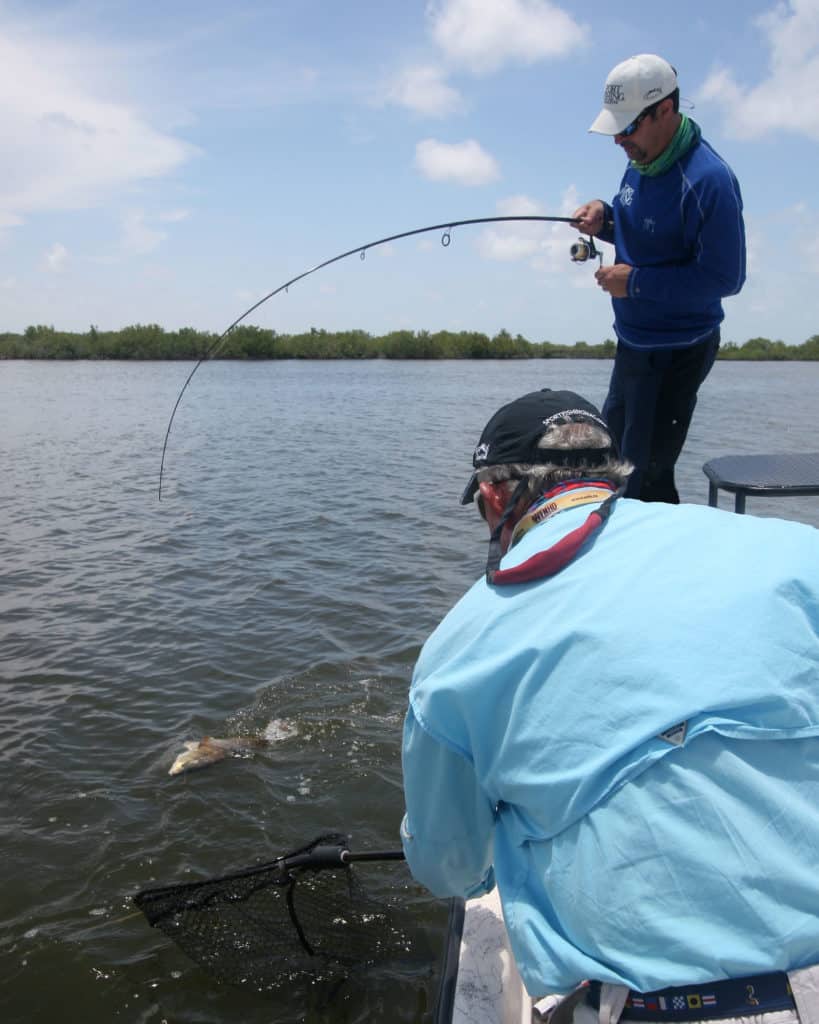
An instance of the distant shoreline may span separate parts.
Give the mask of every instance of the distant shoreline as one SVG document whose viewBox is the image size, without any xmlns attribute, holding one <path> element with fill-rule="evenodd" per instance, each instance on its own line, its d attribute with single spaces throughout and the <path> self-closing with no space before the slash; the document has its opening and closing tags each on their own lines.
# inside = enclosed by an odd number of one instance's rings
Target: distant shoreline
<svg viewBox="0 0 819 1024">
<path fill-rule="evenodd" d="M 192 328 L 168 331 L 156 324 L 137 324 L 114 331 L 103 331 L 93 326 L 86 332 L 64 332 L 45 325 L 30 326 L 21 334 L 0 332 L 0 360 L 70 360 L 197 361 L 209 358 L 228 360 L 347 360 L 380 359 L 406 360 L 567 359 L 613 359 L 617 346 L 612 338 L 595 345 L 580 340 L 571 345 L 531 341 L 503 330 L 492 336 L 473 331 L 420 331 L 400 330 L 376 336 L 362 330 L 332 332 L 315 328 L 299 334 L 286 334 L 250 325 L 239 325 L 221 335 Z M 730 341 L 722 343 L 717 359 L 725 361 L 819 361 L 819 334 L 797 346 L 755 337 L 740 345 Z"/>
</svg>

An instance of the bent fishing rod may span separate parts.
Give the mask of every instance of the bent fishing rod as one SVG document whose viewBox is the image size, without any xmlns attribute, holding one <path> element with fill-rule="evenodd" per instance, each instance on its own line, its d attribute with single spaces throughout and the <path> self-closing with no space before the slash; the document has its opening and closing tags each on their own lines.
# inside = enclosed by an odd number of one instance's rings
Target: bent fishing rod
<svg viewBox="0 0 819 1024">
<path fill-rule="evenodd" d="M 332 257 L 293 277 L 258 300 L 228 326 L 211 344 L 197 361 L 180 390 L 170 416 L 163 444 L 159 477 L 158 500 L 161 500 L 165 458 L 170 433 L 179 404 L 194 375 L 202 363 L 214 357 L 224 344 L 230 333 L 252 313 L 269 300 L 299 281 L 330 265 L 356 254 L 363 260 L 368 250 L 390 242 L 434 231 L 442 231 L 441 244 L 445 247 L 450 246 L 452 229 L 462 226 L 503 222 L 545 222 L 575 224 L 574 218 L 559 216 L 520 215 L 475 218 L 446 222 L 393 234 L 353 248 Z M 584 262 L 588 259 L 599 258 L 602 265 L 602 256 L 590 235 L 588 239 L 580 238 L 570 249 L 570 257 L 573 262 Z"/>
</svg>

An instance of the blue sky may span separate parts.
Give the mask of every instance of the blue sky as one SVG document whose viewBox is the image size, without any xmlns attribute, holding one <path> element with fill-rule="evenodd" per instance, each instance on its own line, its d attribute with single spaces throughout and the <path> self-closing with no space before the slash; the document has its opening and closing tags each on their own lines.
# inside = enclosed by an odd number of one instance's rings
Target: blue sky
<svg viewBox="0 0 819 1024">
<path fill-rule="evenodd" d="M 263 295 L 327 258 L 384 236 L 450 220 L 510 214 L 566 215 L 588 198 L 614 196 L 625 162 L 612 140 L 586 131 L 601 105 L 604 78 L 615 63 L 637 52 L 659 52 L 677 67 L 688 111 L 737 173 L 744 197 L 749 253 L 749 276 L 742 294 L 727 301 L 724 341 L 763 336 L 798 344 L 819 331 L 819 201 L 817 194 L 819 115 L 819 0 L 764 0 L 612 3 L 533 0 L 311 0 L 0 2 L 0 330 L 18 331 L 40 322 L 65 330 L 116 329 L 136 322 L 221 331 Z M 567 252 L 577 236 L 565 225 L 460 227 L 446 249 L 434 233 L 383 246 L 314 274 L 261 307 L 248 321 L 285 332 L 322 328 L 510 331 L 534 340 L 599 342 L 612 335 L 609 299 L 594 286 L 592 265 L 571 265 Z"/>
</svg>

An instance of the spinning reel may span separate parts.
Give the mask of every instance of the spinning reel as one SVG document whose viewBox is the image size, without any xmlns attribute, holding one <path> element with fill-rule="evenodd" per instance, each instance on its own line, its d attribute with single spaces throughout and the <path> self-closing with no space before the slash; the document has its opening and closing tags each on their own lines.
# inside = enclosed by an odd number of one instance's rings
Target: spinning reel
<svg viewBox="0 0 819 1024">
<path fill-rule="evenodd" d="M 590 259 L 598 258 L 602 267 L 602 252 L 595 246 L 593 237 L 589 236 L 588 240 L 582 237 L 570 247 L 570 257 L 572 261 L 580 263 L 585 262 Z"/>
</svg>

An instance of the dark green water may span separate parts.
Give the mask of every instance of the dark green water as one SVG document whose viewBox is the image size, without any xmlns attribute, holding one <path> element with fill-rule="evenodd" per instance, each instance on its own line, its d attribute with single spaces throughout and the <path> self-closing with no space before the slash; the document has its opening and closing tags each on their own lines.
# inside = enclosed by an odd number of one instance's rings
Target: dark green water
<svg viewBox="0 0 819 1024">
<path fill-rule="evenodd" d="M 156 494 L 162 442 L 172 405 L 190 367 L 171 363 L 0 363 L 0 672 L 2 883 L 0 910 L 0 1020 L 50 1023 L 57 1016 L 92 1024 L 152 1022 L 426 1021 L 434 1001 L 446 910 L 414 885 L 403 867 L 362 866 L 357 874 L 379 898 L 395 900 L 407 914 L 414 941 L 403 963 L 387 965 L 346 985 L 331 1006 L 322 1008 L 323 994 L 292 988 L 268 997 L 217 984 L 131 911 L 130 894 L 152 884 L 192 880 L 270 859 L 328 830 L 348 832 L 354 850 L 397 848 L 401 814 L 400 733 L 412 666 L 425 636 L 483 569 L 484 526 L 458 502 L 481 426 L 498 405 L 536 387 L 570 388 L 602 403 L 611 364 L 586 361 L 500 363 L 211 363 L 201 367 L 180 407 L 170 439 L 161 504 Z M 727 453 L 816 450 L 819 364 L 717 364 L 703 391 L 678 476 L 684 501 L 707 501 L 703 461 Z M 171 779 L 166 772 L 186 739 L 263 731 L 271 722 L 286 723 L 282 738 L 259 753 Z M 749 501 L 749 511 L 819 524 L 819 498 Z"/>
</svg>

